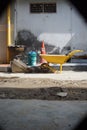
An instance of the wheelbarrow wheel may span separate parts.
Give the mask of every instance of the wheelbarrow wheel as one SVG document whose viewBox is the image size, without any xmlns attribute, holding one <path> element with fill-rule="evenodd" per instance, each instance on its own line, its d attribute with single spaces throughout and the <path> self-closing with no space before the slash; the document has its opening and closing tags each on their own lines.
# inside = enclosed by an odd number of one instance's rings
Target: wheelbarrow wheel
<svg viewBox="0 0 87 130">
<path fill-rule="evenodd" d="M 42 72 L 47 73 L 50 71 L 49 66 L 49 64 L 47 63 L 42 63 L 40 67 Z"/>
</svg>

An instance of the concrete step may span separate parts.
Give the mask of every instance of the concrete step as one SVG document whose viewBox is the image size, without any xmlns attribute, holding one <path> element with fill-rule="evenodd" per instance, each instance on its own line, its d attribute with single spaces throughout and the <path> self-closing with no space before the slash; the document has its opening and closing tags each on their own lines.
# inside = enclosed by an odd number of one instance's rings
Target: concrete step
<svg viewBox="0 0 87 130">
<path fill-rule="evenodd" d="M 87 71 L 87 63 L 66 63 L 62 65 L 63 70 L 67 70 L 68 72 L 68 70 L 79 71 Z M 56 68 L 57 69 L 61 68 L 60 67 L 60 65 L 58 64 L 50 64 L 50 66 L 52 66 Z"/>
<path fill-rule="evenodd" d="M 63 72 L 65 70 L 69 71 L 69 70 L 73 70 L 73 71 L 87 71 L 87 63 L 65 63 L 65 64 L 63 64 Z M 10 64 L 0 64 L 0 72 L 11 72 L 11 65 Z M 49 65 L 59 70 L 60 66 L 59 64 L 51 64 L 51 63 Z M 37 64 L 35 67 L 37 66 L 37 67 L 40 66 L 40 64 Z M 34 66 L 33 66 L 34 67 Z"/>
<path fill-rule="evenodd" d="M 11 68 L 10 64 L 0 64 L 0 72 L 11 72 Z"/>
</svg>

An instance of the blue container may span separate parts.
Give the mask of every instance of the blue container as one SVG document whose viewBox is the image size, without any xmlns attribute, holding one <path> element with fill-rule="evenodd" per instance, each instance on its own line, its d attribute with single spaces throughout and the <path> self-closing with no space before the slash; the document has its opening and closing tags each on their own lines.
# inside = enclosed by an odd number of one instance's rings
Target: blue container
<svg viewBox="0 0 87 130">
<path fill-rule="evenodd" d="M 34 51 L 30 51 L 28 54 L 28 65 L 31 66 L 35 66 L 37 61 L 37 53 Z"/>
</svg>

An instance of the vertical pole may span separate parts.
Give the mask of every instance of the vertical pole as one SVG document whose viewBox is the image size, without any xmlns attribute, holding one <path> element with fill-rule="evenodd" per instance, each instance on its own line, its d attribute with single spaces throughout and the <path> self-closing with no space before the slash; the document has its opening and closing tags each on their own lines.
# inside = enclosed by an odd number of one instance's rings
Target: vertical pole
<svg viewBox="0 0 87 130">
<path fill-rule="evenodd" d="M 8 26 L 7 30 L 8 34 L 7 41 L 7 45 L 10 46 L 11 44 L 11 14 L 10 5 L 8 5 L 7 12 L 7 25 L 8 23 L 7 27 Z"/>
<path fill-rule="evenodd" d="M 7 10 L 7 62 L 9 62 L 10 58 L 9 50 L 8 46 L 12 45 L 11 44 L 11 14 L 10 5 L 8 5 Z"/>
</svg>

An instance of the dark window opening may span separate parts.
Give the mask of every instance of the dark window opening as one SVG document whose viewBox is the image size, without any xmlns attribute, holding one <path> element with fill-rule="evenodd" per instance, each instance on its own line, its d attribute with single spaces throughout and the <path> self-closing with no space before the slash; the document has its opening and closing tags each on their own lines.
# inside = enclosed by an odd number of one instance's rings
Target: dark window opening
<svg viewBox="0 0 87 130">
<path fill-rule="evenodd" d="M 43 12 L 43 4 L 30 4 L 30 12 L 33 13 L 39 13 Z"/>
<path fill-rule="evenodd" d="M 44 4 L 44 12 L 51 13 L 55 13 L 56 11 L 56 4 L 55 3 L 53 4 Z"/>
<path fill-rule="evenodd" d="M 34 3 L 30 4 L 30 12 L 33 13 L 56 13 L 56 3 Z"/>
</svg>

